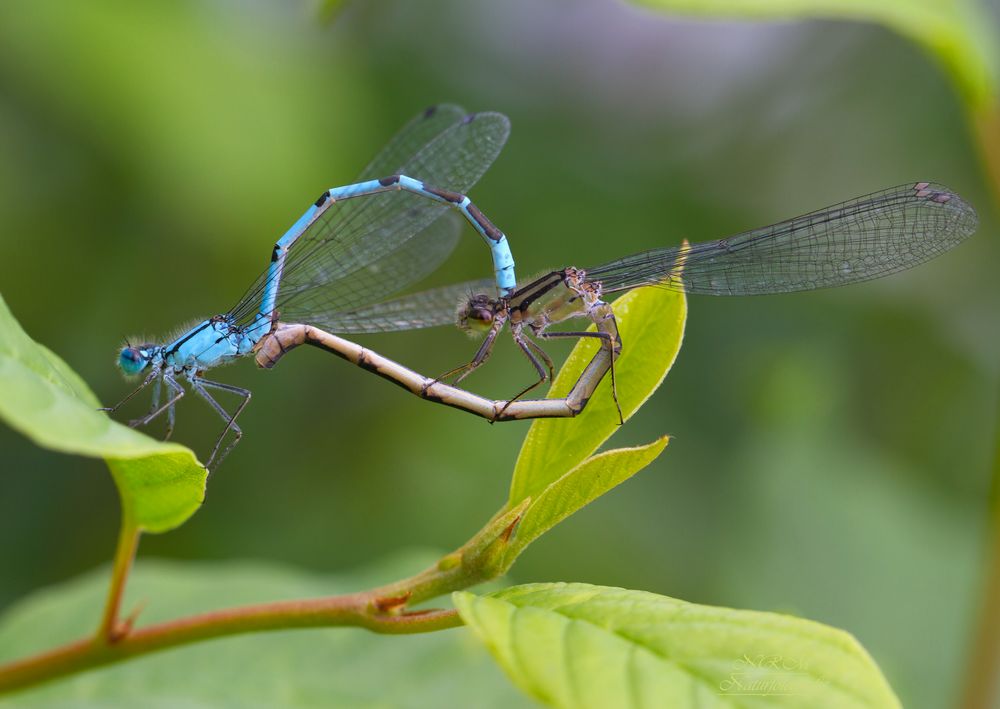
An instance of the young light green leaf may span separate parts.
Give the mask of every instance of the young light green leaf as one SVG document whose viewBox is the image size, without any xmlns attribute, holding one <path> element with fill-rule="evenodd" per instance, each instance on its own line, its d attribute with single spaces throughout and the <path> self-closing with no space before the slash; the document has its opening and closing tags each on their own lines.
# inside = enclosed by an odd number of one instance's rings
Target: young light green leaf
<svg viewBox="0 0 1000 709">
<path fill-rule="evenodd" d="M 529 544 L 554 526 L 580 509 L 631 477 L 657 458 L 668 443 L 669 438 L 665 436 L 645 446 L 611 450 L 591 457 L 552 483 L 534 500 L 524 514 L 509 545 L 505 559 L 508 567 Z"/>
<path fill-rule="evenodd" d="M 922 45 L 940 60 L 951 74 L 973 108 L 979 110 L 990 106 L 1000 93 L 1000 52 L 995 24 L 977 0 L 880 0 L 874 3 L 863 0 L 710 0 L 633 0 L 633 2 L 666 11 L 702 17 L 765 19 L 816 18 L 856 20 L 880 23 Z"/>
<path fill-rule="evenodd" d="M 106 458 L 121 498 L 125 523 L 134 525 L 143 532 L 162 533 L 180 526 L 198 510 L 204 499 L 207 472 L 205 468 L 198 464 L 192 452 L 182 447 L 177 452 L 164 452 L 140 458 L 128 459 Z"/>
<path fill-rule="evenodd" d="M 197 510 L 204 496 L 206 472 L 189 449 L 177 444 L 159 442 L 141 433 L 117 423 L 98 410 L 98 400 L 75 372 L 51 351 L 35 342 L 23 331 L 0 296 L 0 409 L 0 418 L 40 446 L 62 452 L 107 459 L 120 493 L 127 523 L 149 532 L 166 531 L 181 524 Z"/>
<path fill-rule="evenodd" d="M 178 648 L 93 670 L 0 699 L 0 709 L 142 707 L 321 709 L 325 707 L 481 707 L 485 709 L 517 709 L 537 706 L 509 683 L 481 645 L 463 632 L 441 632 L 388 638 L 355 628 L 318 628 L 240 635 Z M 404 577 L 430 565 L 439 555 L 410 552 L 364 569 L 334 575 L 307 572 L 265 562 L 172 562 L 140 559 L 131 575 L 123 607 L 125 614 L 141 606 L 137 627 L 237 605 L 348 593 Z M 0 619 L 0 664 L 93 634 L 107 596 L 107 569 L 99 569 L 83 577 L 37 592 L 12 606 Z"/>
<path fill-rule="evenodd" d="M 649 593 L 581 584 L 534 584 L 514 587 L 483 597 L 464 592 L 452 595 L 462 617 L 493 654 L 517 686 L 544 703 L 556 707 L 716 707 L 753 706 L 852 709 L 900 706 L 898 701 L 871 657 L 850 634 L 812 621 L 776 614 L 703 606 Z"/>
<path fill-rule="evenodd" d="M 682 293 L 652 287 L 633 290 L 613 303 L 623 344 L 622 353 L 615 364 L 615 378 L 623 415 L 627 419 L 642 405 L 661 383 L 672 365 L 680 349 L 686 316 L 686 300 Z M 549 485 L 587 458 L 619 428 L 619 421 L 611 390 L 610 372 L 597 388 L 583 412 L 573 422 L 557 419 L 540 419 L 533 422 L 519 455 L 512 480 L 509 503 L 514 504 L 527 497 L 536 497 Z M 555 379 L 548 397 L 566 396 L 599 346 L 593 338 L 582 338 Z"/>
</svg>

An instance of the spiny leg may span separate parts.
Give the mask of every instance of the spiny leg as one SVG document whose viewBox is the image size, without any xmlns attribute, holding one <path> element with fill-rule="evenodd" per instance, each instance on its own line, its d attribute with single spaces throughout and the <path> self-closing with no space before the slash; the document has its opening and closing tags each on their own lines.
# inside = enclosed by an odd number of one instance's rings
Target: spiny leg
<svg viewBox="0 0 1000 709">
<path fill-rule="evenodd" d="M 441 378 L 458 375 L 455 378 L 455 384 L 461 383 L 464 379 L 470 375 L 490 358 L 497 335 L 491 332 L 478 349 L 472 361 L 446 374 Z"/>
<path fill-rule="evenodd" d="M 158 407 L 150 411 L 146 416 L 130 421 L 128 425 L 133 428 L 146 425 L 166 410 L 173 408 L 174 404 L 184 396 L 185 391 L 181 385 L 180 386 L 170 373 L 164 372 L 161 378 L 174 393 L 167 401 Z"/>
<path fill-rule="evenodd" d="M 175 406 L 171 405 L 167 410 L 167 425 L 165 431 L 163 441 L 170 440 L 175 424 Z M 151 403 L 150 414 L 159 407 L 162 385 L 162 378 L 156 382 L 151 399 Z"/>
<path fill-rule="evenodd" d="M 546 339 L 563 338 L 567 337 L 580 338 L 588 337 L 600 339 L 602 342 L 601 346 L 606 347 L 611 355 L 610 365 L 612 396 L 620 419 L 620 424 L 624 423 L 623 415 L 617 393 L 615 362 L 621 351 L 621 342 L 619 337 L 608 332 L 585 332 L 549 332 L 541 333 L 537 336 Z"/>
<path fill-rule="evenodd" d="M 520 328 L 512 329 L 512 335 L 515 342 L 534 367 L 538 375 L 539 379 L 510 398 L 500 410 L 500 415 L 514 402 L 544 382 L 550 377 L 552 370 L 552 361 L 545 352 L 536 344 L 532 342 L 522 333 Z M 533 350 L 539 352 L 545 362 L 545 366 L 535 354 Z"/>
<path fill-rule="evenodd" d="M 235 421 L 250 401 L 252 394 L 249 390 L 193 376 L 190 380 L 193 389 L 209 403 L 213 408 L 226 422 L 226 426 L 218 438 L 205 466 L 211 470 L 217 468 L 242 437 L 242 430 Z M 242 401 L 232 415 L 205 390 L 206 386 L 233 393 L 242 397 Z M 215 459 L 223 440 L 231 428 L 234 433 L 234 439 L 215 462 Z"/>
<path fill-rule="evenodd" d="M 544 363 L 548 371 L 548 379 L 553 380 L 555 375 L 554 372 L 554 365 L 550 356 L 536 343 L 527 336 L 523 336 L 524 342 L 534 351 L 536 355 L 540 357 Z"/>
<path fill-rule="evenodd" d="M 136 395 L 151 383 L 156 380 L 160 373 L 160 369 L 153 369 L 150 373 L 137 388 L 112 407 L 102 407 L 98 408 L 98 411 L 104 411 L 112 413 L 117 411 L 122 406 L 129 401 Z"/>
<path fill-rule="evenodd" d="M 175 426 L 175 406 L 171 405 L 168 409 L 167 416 L 167 425 L 164 437 L 165 441 L 170 439 Z"/>
<path fill-rule="evenodd" d="M 162 379 L 158 379 L 155 384 L 152 393 L 149 413 L 151 413 L 159 407 L 162 385 Z"/>
<path fill-rule="evenodd" d="M 599 299 L 588 308 L 588 314 L 594 323 L 598 331 L 608 335 L 607 343 L 609 348 L 612 395 L 618 412 L 620 425 L 624 425 L 624 419 L 617 392 L 616 369 L 616 361 L 622 351 L 622 342 L 617 324 L 617 320 L 610 304 Z"/>
<path fill-rule="evenodd" d="M 506 322 L 506 317 L 498 317 L 494 319 L 489 331 L 481 344 L 474 357 L 470 362 L 448 371 L 434 379 L 432 383 L 436 383 L 456 375 L 455 384 L 459 383 L 488 360 L 492 352 L 495 341 Z"/>
</svg>

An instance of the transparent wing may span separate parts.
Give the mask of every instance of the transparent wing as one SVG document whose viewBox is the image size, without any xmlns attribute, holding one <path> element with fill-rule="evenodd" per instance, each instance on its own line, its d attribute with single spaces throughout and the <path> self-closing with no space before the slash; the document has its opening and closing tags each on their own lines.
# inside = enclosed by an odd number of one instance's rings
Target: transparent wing
<svg viewBox="0 0 1000 709">
<path fill-rule="evenodd" d="M 392 252 L 371 263 L 356 265 L 339 279 L 319 284 L 323 289 L 324 297 L 331 302 L 349 302 L 368 303 L 377 302 L 397 292 L 400 288 L 422 279 L 434 272 L 451 253 L 457 244 L 462 226 L 461 218 L 456 214 L 445 214 Z M 302 306 L 292 293 L 286 297 L 286 306 L 280 309 L 280 317 L 287 322 L 305 322 L 333 330 L 342 314 L 337 312 L 318 312 L 314 309 Z M 308 283 L 284 287 L 311 290 L 315 287 Z"/>
<path fill-rule="evenodd" d="M 843 285 L 873 279 L 916 266 L 948 250 L 972 234 L 977 226 L 977 215 L 971 206 L 945 187 L 929 183 L 910 183 L 849 201 L 777 224 L 716 241 L 652 250 L 586 270 L 588 279 L 602 282 L 605 293 L 647 285 L 655 285 L 696 294 L 719 295 L 753 295 L 808 290 Z"/>
<path fill-rule="evenodd" d="M 460 106 L 452 104 L 441 104 L 430 107 L 410 120 L 371 161 L 360 173 L 357 181 L 380 178 L 400 172 L 402 167 L 418 153 L 446 130 L 457 124 L 467 115 L 467 111 Z"/>
<path fill-rule="evenodd" d="M 325 211 L 293 245 L 286 259 L 276 307 L 281 314 L 291 311 L 317 316 L 366 304 L 364 294 L 383 290 L 388 286 L 362 283 L 367 279 L 383 280 L 391 270 L 397 279 L 391 292 L 397 292 L 422 277 L 417 268 L 411 274 L 402 269 L 377 268 L 379 260 L 392 257 L 395 251 L 449 210 L 447 206 L 413 194 L 395 191 L 337 202 Z M 498 155 L 509 133 L 509 121 L 497 113 L 464 114 L 459 107 L 446 105 L 426 112 L 411 121 L 372 162 L 359 178 L 359 182 L 404 172 L 431 185 L 465 193 L 482 176 Z M 240 323 L 255 313 L 268 278 L 266 270 L 230 314 Z M 332 284 L 354 278 L 355 289 Z"/>
<path fill-rule="evenodd" d="M 493 279 L 483 279 L 428 290 L 346 312 L 331 314 L 321 326 L 338 333 L 364 333 L 397 331 L 455 324 L 458 308 L 473 294 L 493 292 L 494 283 Z"/>
<path fill-rule="evenodd" d="M 313 281 L 312 274 L 321 269 L 326 271 L 325 277 L 332 280 L 344 277 L 358 266 L 373 263 L 391 253 L 419 231 L 450 210 L 448 206 L 411 193 L 395 191 L 387 193 L 357 198 L 334 205 L 323 214 L 289 252 L 282 281 L 282 289 L 302 281 Z M 422 180 L 430 185 L 464 193 L 476 183 L 498 155 L 509 132 L 509 124 L 505 116 L 482 113 L 464 118 L 453 124 L 389 174 L 401 172 Z M 294 295 L 296 309 L 320 312 L 361 306 L 367 302 L 357 298 L 332 300 L 321 290 Z M 279 311 L 289 306 L 289 297 L 280 292 L 278 302 Z M 413 281 L 398 284 L 397 292 Z"/>
</svg>

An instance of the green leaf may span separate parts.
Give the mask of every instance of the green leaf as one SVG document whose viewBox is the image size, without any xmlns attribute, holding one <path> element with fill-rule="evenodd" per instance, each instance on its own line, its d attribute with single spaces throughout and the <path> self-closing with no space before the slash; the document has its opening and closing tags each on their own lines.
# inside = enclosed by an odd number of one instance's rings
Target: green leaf
<svg viewBox="0 0 1000 709">
<path fill-rule="evenodd" d="M 632 0 L 637 3 L 665 11 L 703 17 L 763 19 L 822 18 L 854 20 L 880 23 L 922 45 L 941 61 L 952 75 L 970 105 L 977 110 L 992 105 L 1000 92 L 1000 53 L 995 25 L 985 8 L 976 0 L 799 0 Z"/>
<path fill-rule="evenodd" d="M 508 567 L 529 544 L 557 524 L 591 502 L 631 477 L 657 458 L 668 443 L 669 438 L 665 436 L 647 445 L 638 447 L 612 450 L 593 456 L 571 470 L 547 487 L 532 503 L 523 515 L 506 554 L 506 559 Z"/>
<path fill-rule="evenodd" d="M 463 619 L 485 643 L 513 681 L 530 695 L 554 707 L 720 707 L 749 706 L 823 708 L 899 707 L 899 703 L 872 658 L 850 634 L 818 623 L 783 615 L 697 605 L 650 593 L 582 584 L 536 584 L 509 588 L 486 597 L 464 592 L 454 594 L 454 601 Z"/>
<path fill-rule="evenodd" d="M 121 496 L 126 524 L 150 532 L 163 532 L 180 525 L 198 509 L 204 496 L 206 472 L 190 450 L 178 444 L 160 442 L 116 422 L 97 410 L 98 400 L 76 373 L 56 355 L 30 338 L 19 325 L 0 296 L 0 409 L 0 418 L 40 446 L 62 452 L 107 459 Z"/>
<path fill-rule="evenodd" d="M 477 707 L 503 709 L 537 706 L 512 687 L 480 644 L 460 630 L 412 636 L 381 636 L 356 628 L 321 628 L 270 632 L 229 637 L 182 647 L 94 670 L 0 699 L 0 709 L 134 707 L 238 709 L 356 707 Z M 140 560 L 130 579 L 123 608 L 126 613 L 141 605 L 137 627 L 233 605 L 321 596 L 360 590 L 411 574 L 431 564 L 437 555 L 410 553 L 370 568 L 335 575 L 310 573 L 262 562 L 173 562 Z M 0 617 L 0 663 L 93 634 L 107 594 L 107 569 L 33 594 Z"/>
<path fill-rule="evenodd" d="M 673 363 L 681 346 L 686 315 L 686 300 L 682 293 L 652 287 L 633 290 L 613 303 L 623 344 L 622 353 L 616 362 L 615 371 L 618 395 L 624 417 L 628 419 L 660 385 Z M 612 395 L 610 372 L 597 388 L 583 412 L 572 423 L 558 419 L 541 419 L 533 422 L 519 455 L 512 480 L 509 503 L 514 505 L 527 497 L 536 497 L 550 484 L 585 460 L 619 428 L 619 421 Z M 566 396 L 599 346 L 593 338 L 582 338 L 555 379 L 548 397 Z"/>
</svg>

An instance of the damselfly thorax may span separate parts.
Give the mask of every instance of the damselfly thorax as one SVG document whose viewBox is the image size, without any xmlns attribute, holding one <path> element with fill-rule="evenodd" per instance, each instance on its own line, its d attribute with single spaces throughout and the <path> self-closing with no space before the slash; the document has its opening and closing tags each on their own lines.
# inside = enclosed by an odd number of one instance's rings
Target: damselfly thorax
<svg viewBox="0 0 1000 709">
<path fill-rule="evenodd" d="M 612 394 L 618 406 L 614 362 L 621 350 L 621 341 L 613 312 L 609 304 L 602 300 L 602 284 L 598 281 L 588 281 L 586 271 L 575 266 L 548 273 L 520 287 L 508 298 L 493 298 L 481 293 L 472 295 L 460 306 L 456 319 L 459 328 L 471 332 L 485 332 L 486 336 L 475 356 L 469 363 L 446 373 L 439 378 L 456 377 L 457 384 L 488 360 L 497 337 L 505 325 L 509 325 L 513 340 L 538 373 L 538 379 L 508 400 L 514 402 L 553 376 L 554 369 L 552 359 L 532 338 L 544 339 L 593 337 L 600 339 L 610 356 L 609 366 L 612 378 Z M 587 318 L 595 324 L 596 331 L 549 332 L 549 327 L 574 318 Z M 619 419 L 624 420 L 619 405 Z"/>
</svg>

